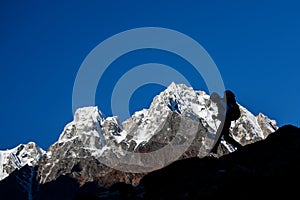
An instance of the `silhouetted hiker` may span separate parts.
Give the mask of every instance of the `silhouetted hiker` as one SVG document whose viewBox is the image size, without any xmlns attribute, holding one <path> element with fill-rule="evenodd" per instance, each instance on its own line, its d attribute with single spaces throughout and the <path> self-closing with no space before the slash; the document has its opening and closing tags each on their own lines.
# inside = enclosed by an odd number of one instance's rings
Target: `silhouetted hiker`
<svg viewBox="0 0 300 200">
<path fill-rule="evenodd" d="M 237 142 L 230 136 L 230 132 L 229 130 L 231 125 L 231 121 L 237 120 L 240 116 L 241 115 L 239 107 L 237 103 L 236 102 L 235 96 L 233 92 L 227 89 L 224 93 L 224 97 L 222 98 L 216 93 L 212 93 L 210 97 L 211 100 L 217 104 L 218 110 L 218 114 L 217 116 L 213 116 L 215 121 L 215 119 L 219 119 L 222 123 L 220 124 L 219 129 L 222 129 L 221 133 L 218 139 L 211 151 L 211 153 L 217 154 L 217 151 L 223 135 L 224 139 L 224 140 L 232 145 L 237 148 L 241 148 L 241 145 Z"/>
</svg>

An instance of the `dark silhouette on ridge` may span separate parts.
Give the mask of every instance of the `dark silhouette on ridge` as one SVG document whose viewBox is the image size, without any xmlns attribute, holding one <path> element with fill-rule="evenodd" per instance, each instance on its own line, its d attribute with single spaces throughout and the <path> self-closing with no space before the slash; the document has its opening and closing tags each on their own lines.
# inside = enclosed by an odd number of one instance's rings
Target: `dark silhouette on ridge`
<svg viewBox="0 0 300 200">
<path fill-rule="evenodd" d="M 218 114 L 217 116 L 213 116 L 215 121 L 215 119 L 220 119 L 221 123 L 217 132 L 221 132 L 214 146 L 211 151 L 211 153 L 217 154 L 218 152 L 218 148 L 221 141 L 222 137 L 224 137 L 224 140 L 232 145 L 236 148 L 239 148 L 243 145 L 241 145 L 230 136 L 230 132 L 229 130 L 231 125 L 231 121 L 237 120 L 241 115 L 241 113 L 238 105 L 235 98 L 235 94 L 231 91 L 227 89 L 224 93 L 224 98 L 220 97 L 218 93 L 212 93 L 210 97 L 211 101 L 212 101 L 217 104 L 218 110 Z"/>
</svg>

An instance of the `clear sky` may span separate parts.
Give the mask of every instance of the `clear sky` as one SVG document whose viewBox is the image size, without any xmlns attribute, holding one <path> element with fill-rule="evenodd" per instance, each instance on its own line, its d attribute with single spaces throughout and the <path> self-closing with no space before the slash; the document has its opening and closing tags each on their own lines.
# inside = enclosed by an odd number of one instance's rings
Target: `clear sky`
<svg viewBox="0 0 300 200">
<path fill-rule="evenodd" d="M 261 112 L 278 122 L 279 127 L 286 124 L 300 125 L 300 86 L 299 82 L 300 62 L 300 1 L 253 0 L 249 1 L 231 0 L 223 1 L 219 0 L 171 1 L 154 0 L 148 1 L 97 0 L 83 1 L 30 1 L 1 0 L 0 5 L 0 103 L 1 107 L 0 118 L 0 149 L 13 148 L 19 144 L 33 141 L 45 149 L 57 140 L 65 125 L 72 120 L 72 91 L 77 72 L 86 56 L 101 42 L 115 34 L 130 29 L 141 27 L 164 27 L 184 33 L 197 41 L 204 47 L 216 64 L 222 76 L 226 88 L 235 92 L 238 101 L 256 115 Z M 150 50 L 129 53 L 114 62 L 101 82 L 108 87 L 106 91 L 97 91 L 96 103 L 106 115 L 110 115 L 110 97 L 113 86 L 120 74 L 139 64 L 151 62 L 163 63 L 175 68 L 179 65 L 188 66 L 186 62 L 167 52 Z M 145 85 L 137 90 L 131 98 L 130 111 L 133 112 L 143 107 L 148 107 L 153 96 L 165 88 L 158 85 Z M 205 86 L 201 87 L 201 77 L 190 78 L 197 90 L 206 90 Z M 186 76 L 191 76 L 193 72 L 189 71 Z"/>
</svg>

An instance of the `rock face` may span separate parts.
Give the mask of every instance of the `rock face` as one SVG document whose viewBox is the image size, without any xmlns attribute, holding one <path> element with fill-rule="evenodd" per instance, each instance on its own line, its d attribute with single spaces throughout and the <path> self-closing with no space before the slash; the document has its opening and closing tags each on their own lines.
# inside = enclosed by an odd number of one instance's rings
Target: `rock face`
<svg viewBox="0 0 300 200">
<path fill-rule="evenodd" d="M 41 156 L 46 152 L 38 146 L 33 142 L 29 142 L 28 144 L 21 144 L 16 147 L 15 148 L 3 151 L 0 151 L 0 180 L 4 179 L 5 178 L 11 173 L 17 169 L 19 169 L 26 165 L 31 166 L 36 166 Z"/>
<path fill-rule="evenodd" d="M 63 175 L 54 180 L 40 185 L 33 179 L 31 187 L 25 182 L 20 182 L 20 178 L 33 173 L 32 167 L 25 166 L 19 170 L 15 170 L 10 176 L 0 182 L 0 193 L 4 199 L 55 199 L 59 200 L 72 199 L 100 199 L 109 200 L 113 199 L 122 200 L 148 200 L 158 199 L 167 200 L 171 199 L 180 200 L 193 200 L 205 198 L 238 198 L 249 199 L 281 197 L 288 198 L 294 198 L 298 193 L 298 185 L 292 180 L 297 180 L 300 176 L 299 166 L 300 160 L 299 152 L 300 148 L 300 128 L 295 127 L 290 125 L 286 125 L 269 135 L 264 139 L 244 146 L 240 149 L 229 154 L 224 155 L 220 158 L 208 157 L 201 158 L 195 157 L 178 160 L 169 165 L 164 168 L 146 174 L 135 187 L 124 182 L 118 182 L 108 187 L 103 187 L 101 182 L 97 180 L 80 185 L 75 177 L 70 176 L 70 174 Z M 118 173 L 112 173 L 111 178 L 117 177 Z"/>
<path fill-rule="evenodd" d="M 243 145 L 244 145 L 258 141 L 264 139 L 271 133 L 277 130 L 278 129 L 276 121 L 270 119 L 261 113 L 259 113 L 256 117 L 245 108 L 239 104 L 241 112 L 241 117 L 237 120 L 232 122 L 231 127 L 231 132 L 234 138 L 238 141 Z"/>
<path fill-rule="evenodd" d="M 55 180 L 62 175 L 69 174 L 79 180 L 81 184 L 96 180 L 108 180 L 112 173 L 119 173 L 119 178 L 130 184 L 136 185 L 143 174 L 163 167 L 178 159 L 198 156 L 203 157 L 208 153 L 215 139 L 219 120 L 213 120 L 213 115 L 217 115 L 217 107 L 203 91 L 195 91 L 191 88 L 181 84 L 172 83 L 167 89 L 155 97 L 149 108 L 138 112 L 121 124 L 116 117 L 104 118 L 97 107 L 88 107 L 77 109 L 73 121 L 66 125 L 57 142 L 52 145 L 40 160 L 38 171 L 38 179 L 40 183 L 44 183 Z M 232 124 L 231 131 L 235 139 L 244 145 L 264 139 L 271 132 L 277 129 L 276 122 L 261 114 L 256 117 L 241 105 L 242 117 Z M 224 140 L 224 153 L 234 151 Z M 172 148 L 160 152 L 159 150 L 171 144 Z M 129 176 L 130 172 L 138 172 L 139 175 Z M 110 182 L 103 185 L 109 185 L 115 182 Z M 125 155 L 129 152 L 132 154 Z"/>
<path fill-rule="evenodd" d="M 12 154 L 8 151 L 3 151 L 0 155 L 3 174 L 3 178 L 26 164 L 33 166 L 36 180 L 42 191 L 47 186 L 65 177 L 76 182 L 80 187 L 90 183 L 96 183 L 102 187 L 107 188 L 119 182 L 133 186 L 137 186 L 145 175 L 169 165 L 174 161 L 194 157 L 203 158 L 208 154 L 217 136 L 217 131 L 220 121 L 213 118 L 218 112 L 217 107 L 210 99 L 209 95 L 202 91 L 195 91 L 191 88 L 181 84 L 172 83 L 169 87 L 154 98 L 149 108 L 137 112 L 124 122 L 120 123 L 117 116 L 104 118 L 101 112 L 96 106 L 80 108 L 76 111 L 73 121 L 67 124 L 56 142 L 45 152 L 40 149 L 29 151 L 29 157 L 34 159 L 27 162 L 21 160 L 27 157 L 18 150 Z M 275 121 L 270 119 L 261 113 L 256 117 L 240 104 L 241 117 L 231 124 L 230 131 L 236 141 L 245 146 L 263 140 L 278 129 Z M 219 152 L 219 156 L 229 154 L 235 151 L 226 141 L 222 141 L 223 152 Z M 8 154 L 11 158 L 10 162 L 2 158 L 8 158 Z M 26 147 L 18 147 L 14 149 L 21 149 Z M 19 164 L 18 159 L 23 165 Z"/>
</svg>

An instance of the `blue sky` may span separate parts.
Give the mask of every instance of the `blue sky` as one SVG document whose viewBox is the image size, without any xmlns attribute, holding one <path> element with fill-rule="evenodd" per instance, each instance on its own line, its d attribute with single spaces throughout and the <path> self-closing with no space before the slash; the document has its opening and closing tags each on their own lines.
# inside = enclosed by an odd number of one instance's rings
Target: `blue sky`
<svg viewBox="0 0 300 200">
<path fill-rule="evenodd" d="M 72 120 L 72 91 L 77 72 L 86 56 L 101 42 L 115 34 L 130 29 L 141 27 L 162 27 L 172 29 L 183 33 L 194 39 L 204 47 L 216 64 L 222 76 L 226 88 L 230 89 L 236 93 L 237 100 L 255 114 L 261 112 L 276 120 L 280 126 L 287 124 L 299 126 L 300 122 L 300 86 L 299 82 L 300 62 L 299 58 L 300 46 L 300 14 L 298 1 L 267 1 L 263 0 L 243 1 L 236 0 L 220 1 L 153 1 L 94 1 L 11 1 L 7 0 L 0 3 L 0 86 L 1 95 L 0 102 L 1 107 L 0 120 L 0 150 L 15 147 L 20 143 L 35 142 L 45 149 L 57 140 L 65 125 Z M 96 103 L 105 114 L 110 115 L 109 105 L 110 91 L 118 77 L 116 74 L 124 72 L 135 65 L 150 62 L 164 63 L 175 68 L 180 65 L 188 67 L 188 63 L 167 52 L 151 50 L 130 52 L 115 61 L 105 77 L 101 81 L 108 87 L 106 91 L 97 90 Z M 147 106 L 155 94 L 161 91 L 163 87 L 156 85 L 145 85 L 137 90 L 132 97 L 130 107 L 131 112 Z M 196 89 L 206 89 L 200 76 L 191 78 Z M 187 76 L 192 76 L 193 72 L 188 70 Z M 126 66 L 125 71 L 120 70 L 120 66 Z"/>
</svg>

